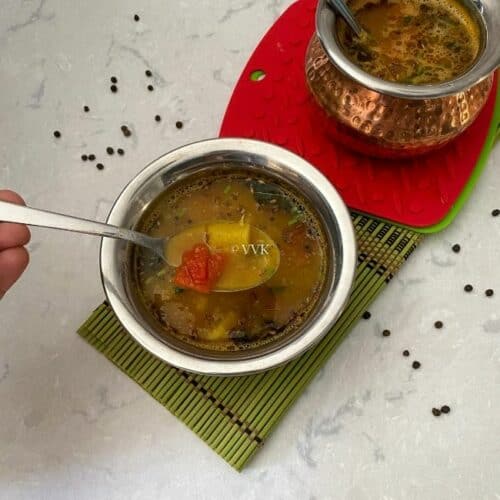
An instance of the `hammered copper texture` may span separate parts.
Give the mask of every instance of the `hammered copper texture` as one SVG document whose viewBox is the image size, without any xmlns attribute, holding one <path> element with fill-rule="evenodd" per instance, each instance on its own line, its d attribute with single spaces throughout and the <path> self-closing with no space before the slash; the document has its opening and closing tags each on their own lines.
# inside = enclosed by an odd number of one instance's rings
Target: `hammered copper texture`
<svg viewBox="0 0 500 500">
<path fill-rule="evenodd" d="M 349 146 L 366 153 L 366 145 L 362 144 L 356 148 L 356 141 L 367 141 L 378 148 L 371 150 L 372 154 L 386 156 L 411 156 L 424 153 L 443 146 L 466 130 L 474 121 L 487 101 L 493 82 L 493 74 L 467 91 L 443 98 L 419 100 L 399 98 L 381 94 L 364 87 L 337 69 L 323 49 L 317 36 L 313 36 L 307 52 L 306 61 L 306 74 L 309 87 L 317 102 L 331 118 L 344 125 L 344 132 L 351 133 L 353 140 Z"/>
<path fill-rule="evenodd" d="M 274 143 L 300 155 L 321 171 L 334 185 L 350 208 L 414 227 L 427 227 L 441 221 L 456 204 L 476 167 L 478 159 L 485 145 L 496 102 L 496 92 L 491 92 L 488 102 L 472 126 L 457 139 L 435 152 L 415 158 L 385 160 L 358 154 L 342 145 L 347 142 L 333 140 L 322 120 L 332 126 L 338 122 L 329 118 L 314 99 L 306 83 L 305 72 L 306 51 L 314 31 L 316 0 L 299 0 L 290 7 L 270 29 L 251 56 L 239 79 L 227 108 L 220 132 L 220 137 L 246 137 Z M 257 81 L 250 77 L 258 69 L 265 76 Z M 364 139 L 363 144 L 370 144 Z"/>
</svg>

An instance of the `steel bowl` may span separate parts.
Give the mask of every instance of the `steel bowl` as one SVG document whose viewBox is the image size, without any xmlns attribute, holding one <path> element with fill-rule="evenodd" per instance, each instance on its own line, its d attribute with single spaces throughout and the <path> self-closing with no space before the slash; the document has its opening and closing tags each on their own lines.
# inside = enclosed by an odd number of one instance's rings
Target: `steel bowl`
<svg viewBox="0 0 500 500">
<path fill-rule="evenodd" d="M 289 361 L 314 345 L 330 330 L 347 303 L 353 283 L 357 258 L 355 235 L 349 212 L 339 195 L 329 182 L 320 172 L 298 156 L 277 146 L 247 139 L 215 139 L 187 145 L 158 158 L 135 177 L 120 194 L 112 209 L 107 222 L 120 227 L 134 228 L 152 201 L 166 189 L 195 176 L 221 170 L 229 173 L 236 169 L 265 175 L 286 185 L 299 192 L 314 208 L 323 227 L 327 241 L 326 255 L 329 266 L 324 286 L 317 305 L 308 318 L 297 330 L 282 338 L 253 349 L 223 352 L 205 350 L 160 333 L 145 315 L 133 291 L 130 261 L 130 245 L 119 240 L 103 239 L 100 257 L 103 286 L 109 302 L 122 325 L 142 346 L 162 360 L 174 366 L 192 372 L 216 375 L 241 375 L 266 370 Z"/>
<path fill-rule="evenodd" d="M 373 156 L 387 158 L 398 158 L 415 156 L 440 148 L 463 133 L 475 120 L 486 103 L 492 87 L 493 73 L 500 64 L 500 10 L 496 0 L 460 0 L 469 10 L 478 23 L 482 37 L 480 53 L 472 67 L 463 74 L 450 81 L 437 84 L 417 85 L 394 83 L 370 75 L 354 64 L 343 52 L 337 34 L 337 16 L 328 6 L 326 0 L 319 0 L 316 18 L 316 33 L 310 43 L 306 58 L 306 78 L 311 92 L 325 113 L 321 124 L 330 135 L 354 150 Z"/>
</svg>

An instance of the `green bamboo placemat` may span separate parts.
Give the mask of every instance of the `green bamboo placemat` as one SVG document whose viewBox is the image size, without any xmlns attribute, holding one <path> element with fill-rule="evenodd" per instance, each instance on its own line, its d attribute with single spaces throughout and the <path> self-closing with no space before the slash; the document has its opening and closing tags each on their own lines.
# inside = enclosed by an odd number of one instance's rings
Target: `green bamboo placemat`
<svg viewBox="0 0 500 500">
<path fill-rule="evenodd" d="M 359 249 L 359 262 L 352 296 L 346 309 L 332 330 L 318 345 L 295 360 L 275 369 L 255 375 L 228 378 L 190 374 L 162 362 L 143 348 L 123 329 L 107 303 L 98 307 L 78 331 L 81 336 L 136 382 L 154 398 L 183 422 L 235 469 L 241 470 L 264 443 L 285 412 L 300 395 L 310 381 L 339 345 L 372 301 L 390 281 L 399 268 L 415 249 L 423 236 L 413 231 L 362 215 L 352 214 L 357 234 Z"/>
</svg>

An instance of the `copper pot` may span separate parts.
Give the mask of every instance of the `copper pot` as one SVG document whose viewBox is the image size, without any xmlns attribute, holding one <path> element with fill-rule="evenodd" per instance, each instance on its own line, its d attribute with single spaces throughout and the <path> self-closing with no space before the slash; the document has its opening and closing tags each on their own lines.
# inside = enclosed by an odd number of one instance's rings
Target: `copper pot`
<svg viewBox="0 0 500 500">
<path fill-rule="evenodd" d="M 349 60 L 341 49 L 335 29 L 336 23 L 335 13 L 329 9 L 325 0 L 320 0 L 317 12 L 317 35 L 313 36 L 306 55 L 306 76 L 309 87 L 316 100 L 325 112 L 322 126 L 334 138 L 350 148 L 368 155 L 386 158 L 399 158 L 419 155 L 440 148 L 464 132 L 475 120 L 487 101 L 493 82 L 493 73 L 500 63 L 500 10 L 494 4 L 497 0 L 484 0 L 481 5 L 478 0 L 462 0 L 477 19 L 482 33 L 482 50 L 473 67 L 463 75 L 452 81 L 434 85 L 409 85 L 389 82 L 366 73 Z"/>
</svg>

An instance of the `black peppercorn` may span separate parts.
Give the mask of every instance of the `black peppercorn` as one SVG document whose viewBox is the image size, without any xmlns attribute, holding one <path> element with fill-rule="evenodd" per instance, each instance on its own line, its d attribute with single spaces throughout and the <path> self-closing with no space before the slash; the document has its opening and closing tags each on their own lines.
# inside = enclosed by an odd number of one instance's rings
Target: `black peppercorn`
<svg viewBox="0 0 500 500">
<path fill-rule="evenodd" d="M 442 321 L 436 321 L 434 325 L 436 329 L 442 329 L 443 327 L 444 326 Z"/>
<path fill-rule="evenodd" d="M 408 350 L 404 350 L 403 352 L 403 356 L 405 357 L 409 357 L 410 356 L 410 352 Z"/>
<path fill-rule="evenodd" d="M 110 79 L 111 82 L 115 84 L 118 82 L 118 81 L 117 77 L 113 76 Z"/>
<path fill-rule="evenodd" d="M 118 88 L 117 86 L 113 84 L 113 85 L 110 86 L 110 88 L 111 92 L 115 93 L 118 92 Z"/>
<path fill-rule="evenodd" d="M 97 162 L 96 167 L 98 170 L 102 170 L 104 169 L 104 165 L 102 163 L 98 163 Z"/>
<path fill-rule="evenodd" d="M 83 108 L 84 112 L 86 112 L 86 113 L 90 111 L 90 110 L 89 106 L 86 106 L 86 104 Z"/>
<path fill-rule="evenodd" d="M 432 409 L 432 414 L 437 417 L 441 415 L 441 411 L 439 409 L 435 408 Z"/>
<path fill-rule="evenodd" d="M 371 318 L 371 313 L 369 311 L 365 311 L 362 316 L 363 319 L 367 320 Z"/>
<path fill-rule="evenodd" d="M 54 137 L 56 138 L 60 138 L 61 136 L 61 132 L 57 130 L 53 132 Z"/>
<path fill-rule="evenodd" d="M 383 331 L 382 334 L 385 337 L 389 337 L 391 334 L 390 330 L 387 330 L 387 329 Z"/>
<path fill-rule="evenodd" d="M 454 244 L 452 248 L 453 252 L 458 253 L 461 251 L 461 246 L 458 244 Z"/>
<path fill-rule="evenodd" d="M 473 291 L 473 286 L 469 284 L 466 284 L 464 288 L 465 292 L 469 293 Z"/>
<path fill-rule="evenodd" d="M 495 290 L 489 289 L 485 291 L 485 295 L 488 297 L 492 297 L 494 295 L 494 291 Z"/>
<path fill-rule="evenodd" d="M 118 147 L 117 152 L 120 156 L 123 156 L 125 152 L 124 151 L 123 149 L 119 148 Z"/>
<path fill-rule="evenodd" d="M 134 15 L 134 19 L 137 23 L 140 19 L 139 15 L 136 14 Z"/>
<path fill-rule="evenodd" d="M 492 216 L 495 217 L 496 217 L 500 216 L 500 209 L 494 209 L 492 212 Z"/>
<path fill-rule="evenodd" d="M 107 146 L 106 151 L 109 155 L 113 155 L 114 153 L 114 149 L 112 147 L 108 147 Z"/>
<path fill-rule="evenodd" d="M 81 156 L 82 161 L 86 161 L 88 160 L 88 156 L 84 154 Z"/>
<path fill-rule="evenodd" d="M 451 410 L 449 406 L 448 405 L 443 405 L 445 406 L 442 406 L 440 411 L 442 411 L 440 412 L 446 414 L 450 413 Z"/>
<path fill-rule="evenodd" d="M 176 124 L 176 128 L 178 129 L 182 129 L 183 127 L 183 122 L 179 121 L 177 121 Z"/>
<path fill-rule="evenodd" d="M 147 88 L 151 93 L 154 89 L 153 85 L 148 85 Z"/>
<path fill-rule="evenodd" d="M 152 77 L 153 73 L 149 69 L 145 71 L 145 75 L 148 77 Z"/>
<path fill-rule="evenodd" d="M 91 161 L 95 161 L 96 157 L 94 154 L 90 154 L 88 157 L 89 160 Z"/>
<path fill-rule="evenodd" d="M 125 125 L 123 125 L 122 127 L 121 125 L 121 130 L 125 137 L 129 137 L 133 134 L 132 133 L 129 128 Z"/>
<path fill-rule="evenodd" d="M 414 361 L 412 365 L 413 368 L 415 369 L 419 369 L 421 367 L 421 363 L 418 361 Z"/>
<path fill-rule="evenodd" d="M 155 117 L 155 121 L 159 122 L 161 121 L 161 117 L 160 115 L 156 115 Z"/>
</svg>

